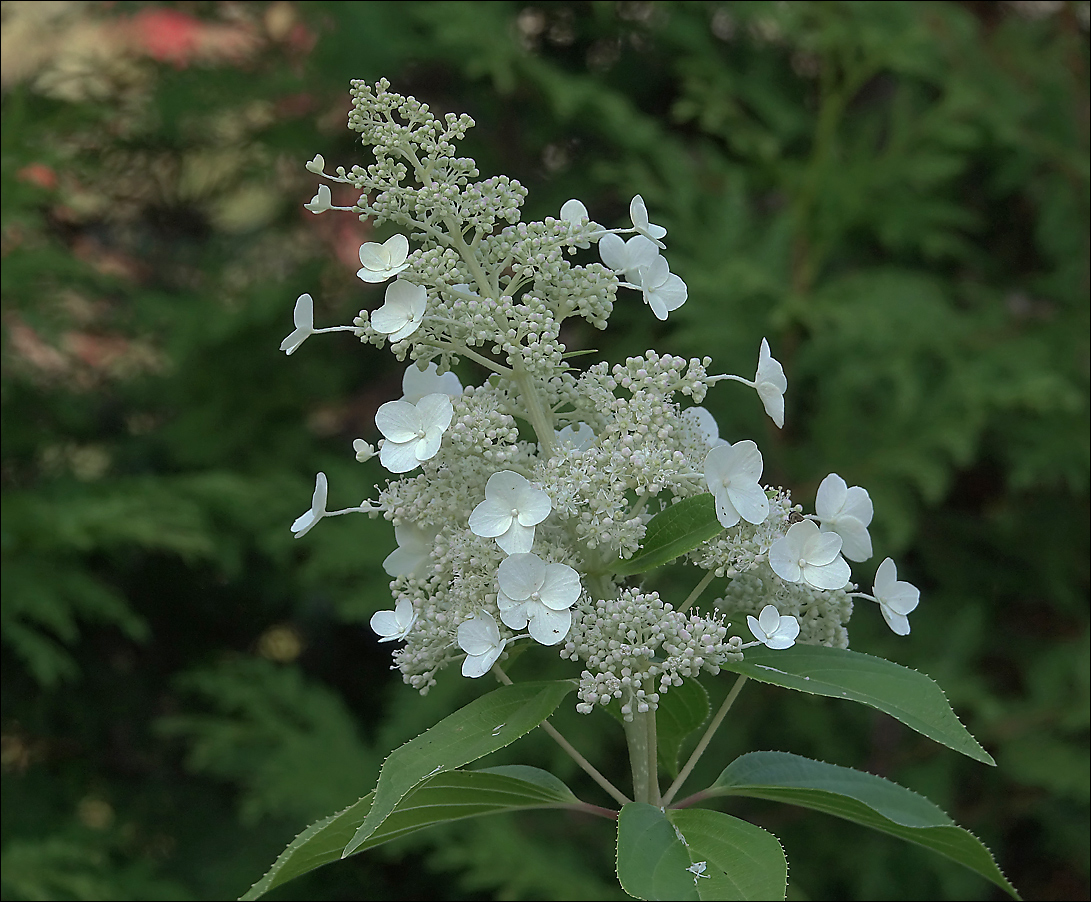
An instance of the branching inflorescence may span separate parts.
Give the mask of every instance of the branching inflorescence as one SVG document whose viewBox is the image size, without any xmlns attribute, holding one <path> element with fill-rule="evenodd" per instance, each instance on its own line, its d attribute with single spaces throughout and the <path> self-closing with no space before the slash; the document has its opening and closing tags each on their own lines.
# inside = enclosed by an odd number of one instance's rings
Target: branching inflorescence
<svg viewBox="0 0 1091 902">
<path fill-rule="evenodd" d="M 353 82 L 350 126 L 373 151 L 373 164 L 327 174 L 321 155 L 306 165 L 311 172 L 361 192 L 353 207 L 335 207 L 325 182 L 307 207 L 316 214 L 338 209 L 399 229 L 389 240 L 360 247 L 361 281 L 387 285 L 382 306 L 360 312 L 351 326 L 315 329 L 310 294 L 296 301 L 295 328 L 281 346 L 290 355 L 315 332 L 347 331 L 408 361 L 401 398 L 382 404 L 376 416 L 379 462 L 394 475 L 373 500 L 343 511 L 326 511 L 327 477 L 319 473 L 311 508 L 291 528 L 300 537 L 326 516 L 359 511 L 391 520 L 398 547 L 385 561 L 395 605 L 371 619 L 380 640 L 399 644 L 393 657 L 406 682 L 425 693 L 448 663 L 475 679 L 498 667 L 514 641 L 550 647 L 579 669 L 579 711 L 617 701 L 626 720 L 655 709 L 661 695 L 686 679 L 741 659 L 748 647 L 786 648 L 797 642 L 845 648 L 853 597 L 875 600 L 893 631 L 905 635 L 918 595 L 887 559 L 880 567 L 873 596 L 854 591 L 848 563 L 871 557 L 869 494 L 832 474 L 821 483 L 815 514 L 804 514 L 785 489 L 762 485 L 762 453 L 752 440 L 724 441 L 701 401 L 720 380 L 750 385 L 777 426 L 784 425 L 785 374 L 763 338 L 754 379 L 710 372 L 711 358 L 687 360 L 650 351 L 612 367 L 603 362 L 575 371 L 560 335 L 563 321 L 576 316 L 603 330 L 619 295 L 641 299 L 661 321 L 685 302 L 688 290 L 664 258 L 666 229 L 652 221 L 640 195 L 630 205 L 631 226 L 610 229 L 591 221 L 583 204 L 573 199 L 544 222 L 522 223 L 523 185 L 504 176 L 481 180 L 474 160 L 456 156 L 455 144 L 474 123 L 467 115 L 435 117 L 425 105 L 380 83 Z M 630 584 L 628 563 L 645 551 L 649 523 L 675 504 L 704 495 L 714 502 L 716 533 L 678 552 L 705 574 L 689 597 L 674 604 Z M 712 577 L 728 578 L 724 594 L 701 613 L 694 605 Z M 452 368 L 463 360 L 484 370 L 482 385 L 463 387 Z M 368 460 L 377 450 L 360 438 L 353 444 L 358 461 Z"/>
</svg>

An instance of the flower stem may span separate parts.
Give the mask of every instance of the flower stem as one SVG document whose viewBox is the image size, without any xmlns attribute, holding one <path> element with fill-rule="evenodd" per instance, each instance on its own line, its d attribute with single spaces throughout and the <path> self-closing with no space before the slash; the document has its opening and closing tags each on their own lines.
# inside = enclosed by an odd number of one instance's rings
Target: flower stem
<svg viewBox="0 0 1091 902">
<path fill-rule="evenodd" d="M 678 613 L 683 613 L 698 599 L 715 575 L 715 570 L 709 570 L 706 574 L 692 591 L 685 601 L 677 609 Z"/>
<path fill-rule="evenodd" d="M 634 712 L 632 721 L 624 724 L 633 778 L 633 792 L 635 801 L 642 802 L 658 806 L 661 804 L 658 780 L 658 767 L 656 745 L 656 722 L 654 709 L 643 712 Z"/>
<path fill-rule="evenodd" d="M 580 753 L 568 741 L 558 730 L 546 721 L 542 721 L 540 726 L 575 762 L 582 769 L 605 791 L 622 806 L 628 804 L 632 801 L 619 790 Z M 498 664 L 494 664 L 492 670 L 498 681 L 505 685 L 514 685 L 512 681 Z"/>
<path fill-rule="evenodd" d="M 662 798 L 663 807 L 669 805 L 683 784 L 706 749 L 716 731 L 729 711 L 747 679 L 745 675 L 740 675 L 725 700 L 710 723 L 705 733 L 675 780 Z"/>
</svg>

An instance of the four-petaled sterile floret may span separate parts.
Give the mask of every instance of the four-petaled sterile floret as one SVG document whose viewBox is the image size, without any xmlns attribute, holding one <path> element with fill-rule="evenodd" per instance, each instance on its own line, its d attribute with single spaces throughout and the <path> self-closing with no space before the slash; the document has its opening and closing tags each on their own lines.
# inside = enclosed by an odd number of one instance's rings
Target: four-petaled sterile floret
<svg viewBox="0 0 1091 902">
<path fill-rule="evenodd" d="M 399 600 L 393 611 L 385 610 L 376 612 L 370 619 L 370 625 L 372 629 L 379 637 L 379 642 L 401 641 L 407 637 L 417 619 L 417 615 L 410 600 L 404 598 Z"/>
<path fill-rule="evenodd" d="M 547 493 L 534 486 L 524 477 L 510 470 L 493 473 L 486 484 L 484 500 L 475 507 L 469 518 L 469 528 L 477 536 L 495 539 L 500 548 L 509 555 L 530 552 L 533 546 L 536 526 L 548 517 L 553 507 Z"/>
<path fill-rule="evenodd" d="M 704 472 L 706 483 L 715 500 L 717 518 L 723 527 L 733 527 L 742 519 L 752 524 L 761 524 L 769 514 L 769 500 L 759 481 L 763 467 L 762 457 L 754 442 L 745 440 L 732 445 L 725 442 L 710 449 L 704 459 Z"/>
<path fill-rule="evenodd" d="M 759 642 L 774 650 L 782 650 L 792 646 L 800 632 L 800 627 L 795 617 L 790 615 L 781 615 L 775 606 L 771 604 L 765 606 L 756 618 L 752 615 L 747 615 L 747 623 L 751 632 Z"/>
<path fill-rule="evenodd" d="M 457 644 L 466 654 L 462 667 L 463 676 L 477 678 L 488 672 L 503 652 L 510 639 L 502 639 L 495 619 L 486 611 L 478 611 L 474 616 L 460 624 L 457 629 Z"/>
<path fill-rule="evenodd" d="M 415 404 L 399 400 L 387 402 L 380 406 L 375 417 L 376 426 L 385 437 L 379 452 L 381 464 L 393 473 L 405 473 L 434 457 L 439 451 L 443 434 L 450 425 L 453 415 L 451 399 L 445 394 L 435 393 L 426 396 Z"/>
<path fill-rule="evenodd" d="M 822 531 L 836 532 L 842 539 L 842 554 L 850 560 L 860 562 L 868 560 L 872 555 L 872 543 L 867 528 L 873 518 L 873 504 L 866 490 L 858 486 L 849 487 L 839 475 L 830 473 L 821 483 L 818 490 L 815 509 Z"/>
<path fill-rule="evenodd" d="M 369 242 L 365 243 L 358 249 L 361 266 L 356 275 L 363 281 L 369 283 L 381 283 L 403 272 L 408 266 L 407 260 L 409 248 L 408 240 L 404 235 L 396 234 L 383 243 Z"/>
<path fill-rule="evenodd" d="M 533 553 L 511 554 L 500 563 L 497 577 L 499 589 L 497 600 L 502 622 L 507 626 L 517 630 L 527 628 L 531 637 L 543 645 L 554 645 L 563 640 L 569 631 L 572 615 L 570 608 L 576 603 L 582 591 L 579 576 L 573 568 L 560 563 L 547 563 Z"/>
<path fill-rule="evenodd" d="M 909 582 L 897 580 L 897 569 L 892 559 L 888 557 L 881 563 L 876 572 L 873 590 L 875 600 L 879 603 L 881 612 L 890 629 L 898 635 L 909 635 L 910 629 L 907 615 L 917 608 L 919 601 L 919 590 Z"/>
<path fill-rule="evenodd" d="M 821 532 L 813 522 L 805 520 L 793 524 L 784 536 L 777 540 L 769 550 L 769 563 L 775 573 L 787 582 L 797 582 L 801 580 L 818 589 L 831 590 L 841 589 L 848 583 L 851 573 L 848 565 L 841 555 L 842 540 L 838 534 L 831 532 Z"/>
</svg>

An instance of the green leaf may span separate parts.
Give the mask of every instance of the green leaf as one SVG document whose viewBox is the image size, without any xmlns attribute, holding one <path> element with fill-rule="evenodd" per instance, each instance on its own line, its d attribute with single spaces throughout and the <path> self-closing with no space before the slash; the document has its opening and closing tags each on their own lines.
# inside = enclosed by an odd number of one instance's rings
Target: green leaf
<svg viewBox="0 0 1091 902">
<path fill-rule="evenodd" d="M 667 810 L 643 803 L 630 803 L 620 811 L 618 826 L 617 872 L 624 891 L 637 898 L 651 900 L 683 900 L 714 899 L 721 900 L 784 899 L 787 881 L 787 863 L 779 841 L 763 829 L 720 812 L 702 809 Z"/>
<path fill-rule="evenodd" d="M 806 645 L 796 645 L 786 650 L 748 649 L 744 661 L 724 663 L 721 667 L 759 681 L 818 695 L 852 700 L 875 708 L 889 714 L 916 731 L 973 759 L 995 766 L 995 761 L 978 743 L 958 719 L 939 686 L 926 675 L 889 661 L 848 650 Z"/>
<path fill-rule="evenodd" d="M 438 823 L 519 809 L 561 807 L 580 804 L 565 784 L 548 772 L 525 766 L 509 766 L 475 771 L 452 771 L 439 774 L 413 788 L 369 837 L 356 847 L 354 854 Z M 342 851 L 368 816 L 375 796 L 373 791 L 345 810 L 311 825 L 297 837 L 276 860 L 269 870 L 241 899 L 254 901 L 271 890 L 311 870 L 342 858 Z"/>
<path fill-rule="evenodd" d="M 783 752 L 752 752 L 733 761 L 706 792 L 713 795 L 735 795 L 767 799 L 817 810 L 908 840 L 940 854 L 976 872 L 1018 899 L 1018 894 L 999 869 L 987 847 L 966 830 L 956 825 L 945 813 L 926 798 L 881 777 Z"/>
<path fill-rule="evenodd" d="M 679 757 L 682 745 L 687 736 L 704 724 L 709 714 L 710 709 L 707 691 L 696 679 L 686 679 L 681 687 L 671 687 L 669 691 L 662 695 L 656 713 L 657 739 L 657 754 L 660 763 L 673 779 L 679 775 Z"/>
<path fill-rule="evenodd" d="M 375 792 L 374 802 L 364 821 L 344 849 L 343 856 L 351 854 L 370 837 L 414 786 L 436 774 L 463 766 L 509 744 L 537 726 L 553 712 L 559 703 L 575 686 L 571 681 L 525 683 L 501 687 L 475 700 L 393 752 L 384 763 Z"/>
<path fill-rule="evenodd" d="M 694 549 L 723 530 L 716 516 L 714 497 L 709 492 L 676 502 L 649 521 L 642 544 L 634 556 L 626 560 L 619 560 L 609 567 L 610 571 L 619 576 L 626 576 L 654 569 Z"/>
</svg>

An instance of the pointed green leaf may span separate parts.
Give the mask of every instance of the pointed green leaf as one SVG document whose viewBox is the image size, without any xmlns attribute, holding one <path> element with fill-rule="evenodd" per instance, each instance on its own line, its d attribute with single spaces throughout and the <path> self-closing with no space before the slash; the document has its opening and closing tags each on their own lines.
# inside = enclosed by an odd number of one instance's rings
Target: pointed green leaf
<svg viewBox="0 0 1091 902">
<path fill-rule="evenodd" d="M 744 661 L 724 663 L 721 667 L 759 681 L 818 695 L 847 699 L 871 706 L 892 716 L 916 731 L 969 757 L 993 766 L 996 762 L 978 743 L 956 716 L 939 686 L 924 674 L 883 659 L 848 650 L 806 645 L 796 645 L 784 650 L 773 650 L 762 647 L 747 649 Z"/>
<path fill-rule="evenodd" d="M 767 900 L 784 898 L 787 881 L 787 863 L 778 839 L 760 828 L 717 811 L 694 809 L 664 811 L 649 804 L 631 803 L 620 811 L 618 829 L 617 872 L 624 891 L 637 898 L 651 900 Z"/>
<path fill-rule="evenodd" d="M 669 691 L 662 695 L 656 712 L 657 740 L 657 753 L 660 763 L 673 779 L 679 772 L 679 756 L 683 742 L 692 733 L 704 724 L 708 717 L 710 709 L 707 691 L 696 679 L 686 679 L 681 687 L 671 687 Z"/>
<path fill-rule="evenodd" d="M 675 502 L 649 521 L 642 544 L 634 556 L 626 560 L 619 560 L 610 565 L 610 571 L 619 576 L 626 576 L 654 569 L 694 549 L 723 530 L 723 526 L 717 521 L 714 498 L 711 494 L 705 493 Z"/>
<path fill-rule="evenodd" d="M 881 777 L 783 752 L 756 752 L 743 755 L 730 764 L 706 792 L 713 795 L 735 795 L 769 799 L 821 811 L 908 840 L 947 857 L 978 873 L 1016 898 L 1018 894 L 999 869 L 988 848 L 969 832 L 957 826 L 945 813 L 926 798 Z"/>
<path fill-rule="evenodd" d="M 521 809 L 557 807 L 580 804 L 565 784 L 548 772 L 526 766 L 508 766 L 476 771 L 452 771 L 438 774 L 410 791 L 376 830 L 355 851 L 360 852 L 399 837 L 442 822 Z M 342 851 L 351 840 L 371 809 L 375 793 L 372 792 L 345 810 L 311 825 L 297 837 L 276 860 L 269 870 L 241 899 L 256 900 L 269 891 L 313 869 L 342 858 Z"/>
<path fill-rule="evenodd" d="M 342 854 L 347 856 L 361 846 L 378 828 L 413 787 L 434 775 L 460 767 L 509 744 L 537 726 L 553 712 L 559 703 L 575 687 L 572 681 L 525 683 L 501 687 L 477 699 L 444 719 L 421 735 L 392 752 L 383 765 L 370 811 Z"/>
</svg>

